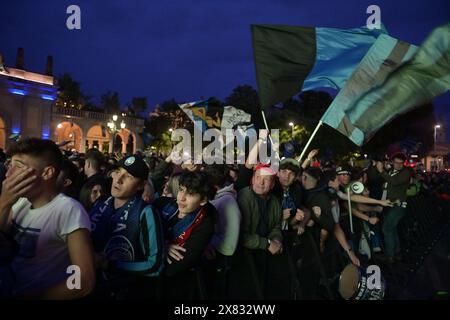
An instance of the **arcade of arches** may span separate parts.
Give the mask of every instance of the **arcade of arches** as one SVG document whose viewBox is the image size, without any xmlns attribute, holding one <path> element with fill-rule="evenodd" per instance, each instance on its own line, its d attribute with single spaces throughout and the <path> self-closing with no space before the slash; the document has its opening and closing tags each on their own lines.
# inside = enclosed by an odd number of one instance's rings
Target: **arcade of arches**
<svg viewBox="0 0 450 320">
<path fill-rule="evenodd" d="M 143 131 L 144 124 L 143 119 L 122 115 L 118 123 L 125 123 L 125 129 L 110 131 L 106 124 L 114 120 L 114 114 L 60 107 L 55 106 L 58 87 L 53 77 L 46 74 L 41 74 L 19 69 L 8 67 L 8 73 L 0 69 L 0 148 L 6 149 L 17 136 L 24 137 L 36 137 L 44 139 L 50 139 L 58 143 L 63 149 L 85 152 L 87 148 L 96 147 L 104 152 L 133 153 L 143 148 L 143 142 L 138 133 Z"/>
<path fill-rule="evenodd" d="M 136 148 L 136 138 L 134 133 L 127 129 L 118 130 L 115 134 L 111 133 L 106 127 L 100 124 L 92 125 L 85 133 L 79 125 L 74 122 L 65 121 L 65 122 L 58 123 L 54 132 L 56 142 L 65 150 L 75 150 L 79 152 L 92 148 L 96 148 L 103 152 L 128 153 L 133 153 Z"/>
</svg>

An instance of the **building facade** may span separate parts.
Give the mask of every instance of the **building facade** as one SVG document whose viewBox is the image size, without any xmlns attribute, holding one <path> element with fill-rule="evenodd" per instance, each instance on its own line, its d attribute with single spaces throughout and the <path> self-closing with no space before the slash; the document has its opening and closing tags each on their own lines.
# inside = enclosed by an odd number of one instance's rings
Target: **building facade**
<svg viewBox="0 0 450 320">
<path fill-rule="evenodd" d="M 23 137 L 39 137 L 45 139 L 51 139 L 61 145 L 61 148 L 83 152 L 93 147 L 105 152 L 134 153 L 139 149 L 143 149 L 143 143 L 139 133 L 143 130 L 144 120 L 136 118 L 127 117 L 123 114 L 114 116 L 109 114 L 65 108 L 56 107 L 55 103 L 58 89 L 53 76 L 30 72 L 23 69 L 4 67 L 0 60 L 0 148 L 5 149 L 15 136 L 19 135 Z"/>
</svg>

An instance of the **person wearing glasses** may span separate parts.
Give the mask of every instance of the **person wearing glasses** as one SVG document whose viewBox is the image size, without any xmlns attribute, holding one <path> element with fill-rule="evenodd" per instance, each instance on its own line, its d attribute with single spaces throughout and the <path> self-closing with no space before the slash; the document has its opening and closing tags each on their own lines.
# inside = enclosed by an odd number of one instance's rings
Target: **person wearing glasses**
<svg viewBox="0 0 450 320">
<path fill-rule="evenodd" d="M 384 222 L 382 228 L 384 236 L 384 242 L 385 246 L 384 250 L 385 256 L 386 263 L 393 263 L 395 259 L 401 259 L 400 252 L 400 243 L 398 235 L 397 226 L 406 212 L 407 202 L 407 188 L 408 190 L 411 175 L 410 171 L 404 167 L 404 163 L 406 160 L 406 155 L 399 153 L 392 156 L 393 166 L 389 171 L 385 171 L 382 162 L 377 162 L 377 169 L 384 181 L 385 181 L 382 200 L 387 199 L 396 204 L 392 207 L 387 209 L 384 214 Z"/>
</svg>

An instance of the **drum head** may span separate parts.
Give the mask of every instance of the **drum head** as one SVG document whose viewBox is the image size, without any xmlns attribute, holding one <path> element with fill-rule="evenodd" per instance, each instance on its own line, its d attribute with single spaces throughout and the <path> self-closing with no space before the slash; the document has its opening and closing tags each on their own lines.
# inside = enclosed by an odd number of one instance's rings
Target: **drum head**
<svg viewBox="0 0 450 320">
<path fill-rule="evenodd" d="M 359 281 L 359 274 L 358 267 L 352 264 L 350 264 L 345 267 L 340 276 L 339 283 L 339 292 L 342 297 L 347 300 L 351 299 L 354 295 L 358 289 Z"/>
</svg>

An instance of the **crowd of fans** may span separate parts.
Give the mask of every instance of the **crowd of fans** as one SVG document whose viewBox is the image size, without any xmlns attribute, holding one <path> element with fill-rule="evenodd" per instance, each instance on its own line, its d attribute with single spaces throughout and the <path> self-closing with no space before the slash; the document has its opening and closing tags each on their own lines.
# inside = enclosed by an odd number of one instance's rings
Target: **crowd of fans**
<svg viewBox="0 0 450 320">
<path fill-rule="evenodd" d="M 141 154 L 115 156 L 91 149 L 84 154 L 62 152 L 53 141 L 27 138 L 10 145 L 6 154 L 0 152 L 0 297 L 50 299 L 124 299 L 137 298 L 160 299 L 294 299 L 316 299 L 320 297 L 324 267 L 327 274 L 340 272 L 337 261 L 362 266 L 371 261 L 392 265 L 402 259 L 397 227 L 406 212 L 409 197 L 435 193 L 444 198 L 450 193 L 447 173 L 431 173 L 405 166 L 406 156 L 400 153 L 388 159 L 374 156 L 358 163 L 319 163 L 319 150 L 312 150 L 302 163 L 292 158 L 282 159 L 276 173 L 269 165 L 255 162 L 260 141 L 250 150 L 246 163 L 241 165 L 174 165 L 170 156 L 163 158 Z"/>
</svg>

